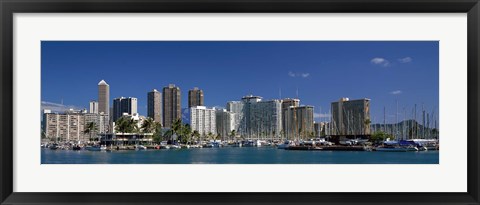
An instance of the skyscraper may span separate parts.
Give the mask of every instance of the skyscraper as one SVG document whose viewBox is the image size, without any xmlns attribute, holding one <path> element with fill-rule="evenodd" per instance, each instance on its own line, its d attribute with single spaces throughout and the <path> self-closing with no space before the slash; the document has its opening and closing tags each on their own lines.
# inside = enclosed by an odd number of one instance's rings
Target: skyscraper
<svg viewBox="0 0 480 205">
<path fill-rule="evenodd" d="M 262 101 L 262 97 L 249 95 L 242 98 L 242 102 L 244 103 L 243 114 L 245 125 L 240 125 L 240 127 L 245 127 L 245 135 L 249 138 L 276 137 L 280 136 L 282 125 L 281 100 L 274 100 Z"/>
<path fill-rule="evenodd" d="M 203 90 L 201 90 L 197 87 L 193 88 L 195 89 L 189 90 L 188 97 L 188 106 L 189 108 L 197 106 L 203 106 L 204 104 L 204 97 Z"/>
<path fill-rule="evenodd" d="M 314 120 L 313 122 L 314 117 L 313 115 L 314 111 L 313 106 L 291 106 L 283 110 L 285 115 L 284 117 L 285 121 L 284 130 L 286 138 L 292 140 L 305 139 L 309 139 L 315 137 L 314 128 Z"/>
<path fill-rule="evenodd" d="M 245 109 L 244 111 L 245 105 L 243 101 L 229 101 L 226 106 L 226 110 L 231 113 L 233 114 L 233 125 L 232 130 L 235 130 L 237 134 L 244 135 L 246 134 L 246 126 Z"/>
<path fill-rule="evenodd" d="M 98 113 L 103 113 L 108 115 L 109 113 L 109 85 L 103 80 L 101 80 L 98 84 Z"/>
<path fill-rule="evenodd" d="M 298 99 L 286 98 L 282 100 L 282 131 L 285 136 L 287 134 L 286 119 L 285 121 L 286 112 L 288 108 L 293 106 L 294 107 L 298 107 L 299 105 L 300 100 Z"/>
<path fill-rule="evenodd" d="M 235 130 L 235 134 L 238 131 L 235 128 L 235 113 L 230 112 L 225 109 L 216 109 L 215 116 L 216 114 L 216 125 L 217 133 L 223 138 L 231 137 L 230 135 L 232 130 Z"/>
<path fill-rule="evenodd" d="M 112 112 L 113 118 L 111 119 L 115 122 L 118 119 L 123 116 L 123 113 L 128 113 L 126 114 L 132 115 L 137 113 L 137 98 L 129 97 L 130 98 L 121 97 L 119 98 L 115 98 L 113 101 L 113 114 Z"/>
<path fill-rule="evenodd" d="M 297 107 L 299 106 L 299 102 L 300 100 L 298 99 L 286 98 L 282 100 L 282 110 L 290 107 L 291 106 Z"/>
<path fill-rule="evenodd" d="M 347 98 L 343 98 L 336 102 L 331 102 L 331 108 L 332 116 L 331 135 L 342 136 L 363 136 L 370 135 L 370 110 L 369 112 L 370 99 L 366 99 L 350 100 Z"/>
<path fill-rule="evenodd" d="M 99 114 L 98 113 L 98 102 L 94 100 L 92 100 L 91 102 L 90 100 L 89 107 L 89 113 Z"/>
<path fill-rule="evenodd" d="M 161 100 L 162 95 L 160 92 L 155 89 L 152 90 L 154 91 L 148 92 L 147 112 L 147 116 L 151 118 L 156 122 L 162 123 L 162 98 Z"/>
<path fill-rule="evenodd" d="M 181 119 L 181 93 L 180 88 L 175 86 L 174 84 L 167 85 L 169 86 L 163 88 L 163 107 L 162 111 L 163 117 L 163 126 L 169 128 L 170 128 L 174 121 L 178 119 Z"/>
</svg>

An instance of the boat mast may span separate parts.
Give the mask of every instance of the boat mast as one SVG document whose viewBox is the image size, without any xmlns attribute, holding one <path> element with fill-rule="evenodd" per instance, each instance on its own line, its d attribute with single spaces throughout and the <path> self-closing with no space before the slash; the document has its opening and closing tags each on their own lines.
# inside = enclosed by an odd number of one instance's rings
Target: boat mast
<svg viewBox="0 0 480 205">
<path fill-rule="evenodd" d="M 396 115 L 395 130 L 395 137 L 398 141 L 398 100 L 396 100 Z"/>
<path fill-rule="evenodd" d="M 422 139 L 425 139 L 425 114 L 424 105 L 422 102 Z"/>
<path fill-rule="evenodd" d="M 406 110 L 404 106 L 404 116 L 402 128 L 402 133 L 403 131 L 402 135 L 402 139 L 404 137 L 406 139 L 408 139 L 406 129 L 405 122 L 406 124 L 405 120 L 406 122 Z"/>
<path fill-rule="evenodd" d="M 386 129 L 386 109 L 384 105 L 384 113 L 383 128 L 383 132 L 386 133 L 387 132 Z"/>
<path fill-rule="evenodd" d="M 414 139 L 418 138 L 417 137 L 418 128 L 418 124 L 416 118 L 417 120 L 416 116 L 417 118 L 416 109 L 417 105 L 415 104 L 414 112 L 414 116 L 415 130 L 415 135 Z"/>
</svg>

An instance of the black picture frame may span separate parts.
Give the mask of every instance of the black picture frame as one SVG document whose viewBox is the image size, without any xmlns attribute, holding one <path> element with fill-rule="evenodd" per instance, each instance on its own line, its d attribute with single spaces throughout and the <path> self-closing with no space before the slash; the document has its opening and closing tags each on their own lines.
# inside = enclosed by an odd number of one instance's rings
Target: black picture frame
<svg viewBox="0 0 480 205">
<path fill-rule="evenodd" d="M 479 195 L 479 130 L 478 126 L 479 108 L 478 110 L 479 75 L 479 20 L 480 6 L 478 0 L 338 0 L 190 0 L 87 0 L 83 1 L 53 0 L 0 0 L 1 18 L 1 53 L 0 57 L 1 69 L 0 111 L 1 115 L 0 132 L 0 204 L 148 204 L 192 204 L 196 203 L 269 204 L 352 204 L 360 203 L 369 204 L 480 204 Z M 19 193 L 13 192 L 13 119 L 13 103 L 13 13 L 35 13 L 107 13 L 128 12 L 205 13 L 211 12 L 216 13 L 233 12 L 240 13 L 313 13 L 318 12 L 341 13 L 409 13 L 467 13 L 468 37 L 468 174 L 467 193 L 305 193 L 272 193 L 267 191 L 262 193 L 107 193 L 81 193 Z"/>
</svg>

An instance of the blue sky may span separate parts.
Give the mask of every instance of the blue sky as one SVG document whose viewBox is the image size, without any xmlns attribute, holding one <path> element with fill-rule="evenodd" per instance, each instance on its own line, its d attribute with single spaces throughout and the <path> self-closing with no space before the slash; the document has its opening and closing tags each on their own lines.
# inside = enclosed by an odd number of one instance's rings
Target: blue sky
<svg viewBox="0 0 480 205">
<path fill-rule="evenodd" d="M 413 106 L 417 104 L 417 118 L 421 119 L 422 104 L 426 111 L 438 117 L 439 93 L 439 43 L 435 41 L 282 41 L 223 41 L 209 42 L 187 41 L 129 42 L 79 41 L 73 42 L 43 41 L 42 46 L 42 81 L 41 86 L 43 107 L 55 106 L 62 107 L 88 108 L 89 100 L 97 100 L 97 83 L 103 79 L 109 84 L 111 101 L 117 97 L 138 97 L 139 114 L 146 115 L 147 92 L 154 89 L 160 90 L 172 82 L 181 88 L 182 96 L 182 108 L 187 106 L 188 90 L 196 86 L 204 90 L 206 106 L 225 106 L 227 101 L 238 100 L 243 96 L 250 94 L 262 96 L 265 100 L 283 98 L 298 96 L 301 104 L 315 106 L 316 121 L 326 120 L 320 116 L 328 116 L 330 103 L 344 97 L 352 99 L 371 98 L 371 116 L 373 122 L 383 122 L 383 109 L 386 108 L 387 122 L 395 122 L 395 114 L 398 102 L 398 118 L 403 120 L 405 111 L 408 118 L 412 118 Z"/>
</svg>

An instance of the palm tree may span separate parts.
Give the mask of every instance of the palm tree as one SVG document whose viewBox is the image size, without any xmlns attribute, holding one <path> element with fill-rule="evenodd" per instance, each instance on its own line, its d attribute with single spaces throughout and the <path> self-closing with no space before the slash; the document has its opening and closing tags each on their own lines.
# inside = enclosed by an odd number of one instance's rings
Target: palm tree
<svg viewBox="0 0 480 205">
<path fill-rule="evenodd" d="M 90 138 L 91 142 L 93 140 L 92 135 L 92 133 L 95 133 L 97 129 L 95 122 L 89 122 L 86 126 L 84 132 L 86 134 L 90 134 Z"/>
<path fill-rule="evenodd" d="M 123 116 L 117 120 L 116 123 L 116 131 L 122 133 L 131 133 L 139 130 L 136 128 L 136 124 L 137 124 L 135 120 L 131 118 L 130 120 L 127 116 Z"/>
<path fill-rule="evenodd" d="M 185 124 L 183 127 L 182 135 L 183 133 L 182 140 L 183 140 L 185 144 L 191 141 L 192 132 L 191 128 L 189 124 Z"/>
<path fill-rule="evenodd" d="M 207 136 L 209 140 L 214 139 L 214 137 L 213 133 L 209 132 L 207 135 Z"/>
<path fill-rule="evenodd" d="M 133 125 L 133 133 L 139 134 L 143 133 L 143 130 L 139 127 L 138 126 L 136 123 Z"/>
<path fill-rule="evenodd" d="M 155 123 L 153 119 L 149 117 L 147 118 L 143 121 L 143 122 L 141 126 L 141 130 L 142 128 L 143 132 L 148 133 L 152 133 L 154 132 L 156 127 L 155 128 Z"/>
<path fill-rule="evenodd" d="M 176 134 L 177 132 L 177 134 L 181 131 L 182 127 L 181 119 L 177 119 L 177 121 L 176 119 L 172 125 L 172 129 Z"/>
<path fill-rule="evenodd" d="M 116 120 L 115 125 L 115 131 L 117 132 L 124 133 L 125 131 L 125 126 L 127 122 L 126 123 L 127 119 L 124 117 L 120 117 L 120 118 Z"/>
<path fill-rule="evenodd" d="M 181 119 L 176 119 L 172 125 L 171 130 L 173 132 L 172 135 L 173 137 L 173 133 L 174 134 L 178 135 L 176 136 L 181 135 L 182 130 L 182 126 Z"/>
<path fill-rule="evenodd" d="M 155 123 L 153 119 L 149 117 L 147 117 L 143 122 L 140 128 L 140 130 L 144 133 L 153 133 L 155 130 Z M 153 136 L 149 136 L 148 138 L 153 138 Z M 145 138 L 148 135 L 144 135 Z"/>
<path fill-rule="evenodd" d="M 172 129 L 170 129 L 166 131 L 163 136 L 164 138 L 164 140 L 168 140 L 172 138 L 173 134 L 174 133 Z"/>
<path fill-rule="evenodd" d="M 199 140 L 200 136 L 200 133 L 196 130 L 193 131 L 193 135 L 195 139 L 195 140 Z"/>
<path fill-rule="evenodd" d="M 229 135 L 230 135 L 230 136 L 233 141 L 236 135 L 236 130 L 232 130 Z"/>
<path fill-rule="evenodd" d="M 155 127 L 153 135 L 153 140 L 156 142 L 160 142 L 162 137 L 162 127 L 161 123 L 158 122 L 154 122 L 154 127 Z"/>
<path fill-rule="evenodd" d="M 46 138 L 46 134 L 44 130 L 42 128 L 41 133 L 41 139 L 45 139 Z"/>
</svg>

